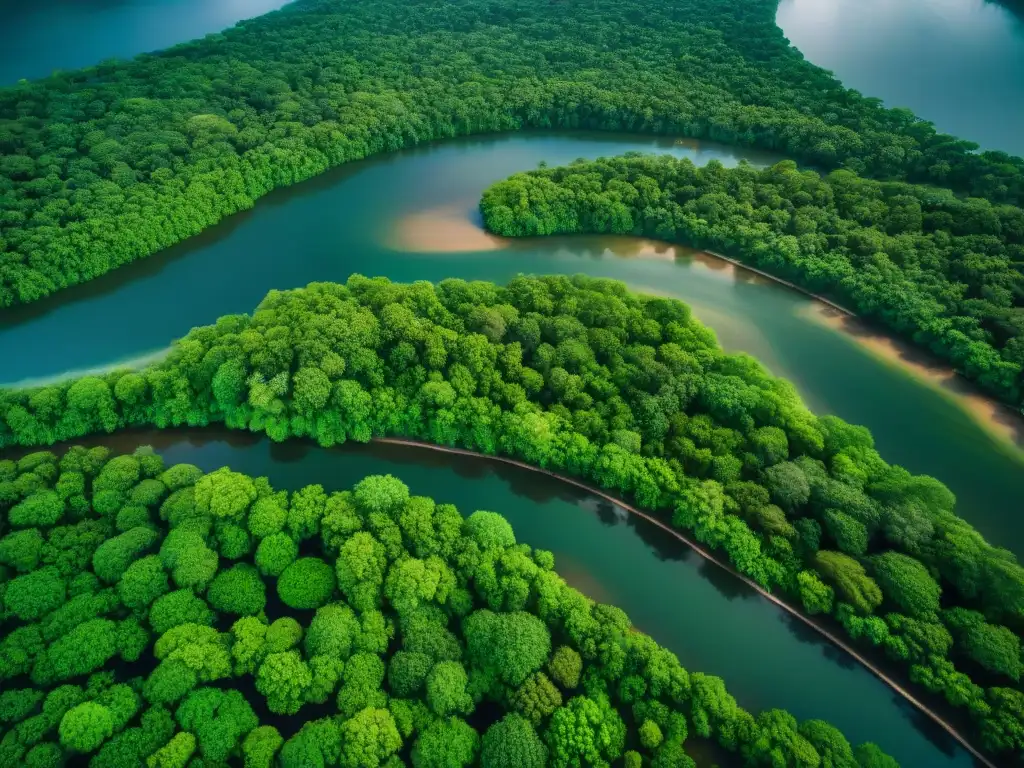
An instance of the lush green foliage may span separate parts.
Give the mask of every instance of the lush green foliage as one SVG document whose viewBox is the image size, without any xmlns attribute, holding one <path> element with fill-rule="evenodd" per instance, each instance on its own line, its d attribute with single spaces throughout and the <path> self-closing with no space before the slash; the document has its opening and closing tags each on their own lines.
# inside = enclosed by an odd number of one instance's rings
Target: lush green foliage
<svg viewBox="0 0 1024 768">
<path fill-rule="evenodd" d="M 701 169 L 684 159 L 629 155 L 516 175 L 486 190 L 481 204 L 486 225 L 496 233 L 511 236 L 583 232 L 636 234 L 719 250 L 756 267 L 833 298 L 937 353 L 998 397 L 1019 405 L 1024 381 L 1024 209 L 958 197 L 930 186 L 865 180 L 844 169 L 823 177 L 812 171 L 800 171 L 789 161 L 761 170 L 745 165 L 729 170 L 714 162 Z"/>
<path fill-rule="evenodd" d="M 49 548 L 63 530 L 98 524 L 110 542 L 118 538 L 113 515 L 94 510 L 102 479 L 112 465 L 136 482 L 122 489 L 124 505 L 144 485 L 154 500 L 151 549 L 163 552 L 182 531 L 199 538 L 212 551 L 220 550 L 226 532 L 217 526 L 225 510 L 242 527 L 270 502 L 318 531 L 304 544 L 313 555 L 294 561 L 277 580 L 278 592 L 292 595 L 304 621 L 285 615 L 271 622 L 262 609 L 262 582 L 251 562 L 219 560 L 212 580 L 184 590 L 208 612 L 252 613 L 215 627 L 191 613 L 155 620 L 158 591 L 129 585 L 154 568 L 161 569 L 164 589 L 175 568 L 159 556 L 137 552 L 115 586 L 104 586 L 86 556 L 64 571 L 46 563 L 55 548 L 21 576 L 1 570 L 0 677 L 0 766 L 38 765 L 44 749 L 54 765 L 76 754 L 91 755 L 94 768 L 183 768 L 187 765 L 297 766 L 398 767 L 406 757 L 417 767 L 499 766 L 564 765 L 615 761 L 628 746 L 652 760 L 690 766 L 681 751 L 689 723 L 760 765 L 770 748 L 785 756 L 800 750 L 820 760 L 792 717 L 779 712 L 787 727 L 768 731 L 735 704 L 718 679 L 684 671 L 674 656 L 632 628 L 620 610 L 596 604 L 571 588 L 552 570 L 552 555 L 517 543 L 509 524 L 493 513 L 477 513 L 464 521 L 454 507 L 413 496 L 395 477 L 368 477 L 351 490 L 327 495 L 316 485 L 289 494 L 275 492 L 267 482 L 223 470 L 202 476 L 189 467 L 164 468 L 147 449 L 104 463 L 104 453 L 73 448 L 61 458 L 38 453 L 18 463 L 13 482 L 30 475 L 41 480 L 23 498 L 46 494 L 67 475 L 82 475 L 85 506 L 62 520 L 33 526 Z M 383 579 L 360 570 L 367 607 L 349 606 L 337 588 L 329 561 L 342 571 L 347 543 L 360 536 L 383 546 Z M 6 602 L 13 583 L 43 573 L 69 593 L 27 617 Z M 119 646 L 82 662 L 81 645 L 97 642 L 74 634 L 96 622 Z M 546 665 L 561 670 L 555 679 L 581 678 L 559 689 L 540 669 Z M 141 647 L 131 654 L 120 638 L 141 632 Z M 497 564 L 514 565 L 515 578 L 494 579 Z M 344 511 L 346 533 L 339 533 L 328 510 Z M 300 718 L 310 705 L 326 705 L 315 719 Z M 156 667 L 116 663 L 118 654 L 125 663 L 151 657 Z M 257 711 L 273 713 L 276 725 L 261 724 Z M 14 505 L 9 497 L 0 507 L 8 524 Z M 500 612 L 489 607 L 510 600 L 518 609 Z M 466 721 L 485 703 L 477 719 L 482 734 Z M 836 732 L 832 739 L 850 753 L 851 746 Z M 118 598 L 122 592 L 136 596 L 130 605 Z M 310 497 L 325 501 L 310 513 Z M 104 546 L 94 539 L 85 549 L 98 551 Z M 291 570 L 295 584 L 282 587 Z"/>
<path fill-rule="evenodd" d="M 1024 623 L 1024 572 L 1008 552 L 992 547 L 954 512 L 953 494 L 936 481 L 887 464 L 874 449 L 867 430 L 808 412 L 788 383 L 774 378 L 749 356 L 723 354 L 711 334 L 678 301 L 632 295 L 619 283 L 582 277 L 515 278 L 506 287 L 459 281 L 402 285 L 355 276 L 345 285 L 325 284 L 269 295 L 252 317 L 232 316 L 189 334 L 164 362 L 142 372 L 116 372 L 31 391 L 0 393 L 0 444 L 34 445 L 124 426 L 224 423 L 274 437 L 312 437 L 324 445 L 394 434 L 505 455 L 580 476 L 664 515 L 709 547 L 723 550 L 740 572 L 801 601 L 810 613 L 832 613 L 855 638 L 906 664 L 914 680 L 971 712 L 992 751 L 1019 749 L 1024 735 L 1014 655 Z M 150 527 L 136 527 L 100 544 L 89 537 L 95 574 L 108 585 L 123 579 L 133 562 L 157 551 L 178 590 L 155 599 L 164 628 L 181 611 L 203 624 L 203 606 L 190 602 L 187 590 L 209 589 L 223 608 L 241 615 L 259 613 L 264 576 L 244 562 L 214 573 L 238 530 L 284 531 L 298 541 L 321 537 L 339 556 L 332 575 L 345 600 L 361 613 L 377 609 L 383 596 L 403 612 L 423 602 L 424 585 L 451 588 L 426 547 L 391 569 L 398 533 L 375 536 L 361 529 L 351 506 L 311 486 L 291 500 L 259 495 L 258 485 L 236 473 L 220 472 L 187 481 L 170 478 L 161 513 L 175 528 L 161 545 Z M 514 562 L 495 564 L 477 580 L 488 610 L 472 619 L 481 636 L 504 633 L 506 623 L 550 653 L 527 615 L 528 589 Z M 530 657 L 497 642 L 466 646 L 468 656 L 498 684 L 521 686 L 545 668 L 565 688 L 578 673 L 569 654 Z M 283 570 L 277 591 L 286 604 L 307 609 L 321 605 L 333 585 L 326 561 L 298 559 Z M 26 495 L 48 492 L 55 472 L 29 456 L 20 463 L 0 463 L 0 496 L 16 509 Z M 358 488 L 356 503 L 379 517 L 404 504 L 407 526 L 428 515 L 400 484 L 379 478 Z M 505 520 L 478 513 L 466 529 L 483 553 L 505 550 L 514 538 Z M 137 494 L 122 479 L 140 476 L 127 465 L 99 474 L 108 508 Z M 457 661 L 450 638 L 418 632 L 406 650 Z M 404 659 L 394 684 L 412 692 L 427 685 L 422 660 Z M 975 612 L 988 628 L 958 624 L 940 607 Z M 58 515 L 72 520 L 89 505 L 73 490 Z M 549 698 L 536 678 L 525 711 L 531 718 Z M 375 684 L 352 690 L 353 702 L 374 706 Z M 246 590 L 214 589 L 228 575 Z M 321 381 L 315 398 L 297 382 Z M 290 579 L 287 570 L 300 568 L 313 578 Z M 140 595 L 156 594 L 163 586 L 147 582 Z M 89 651 L 113 656 L 109 641 Z M 69 554 L 60 561 L 79 562 L 89 557 Z M 56 558 L 44 544 L 42 564 Z M 243 519 L 248 504 L 256 521 Z"/>
<path fill-rule="evenodd" d="M 828 73 L 804 61 L 773 22 L 777 0 L 662 0 L 656 4 L 627 1 L 488 0 L 299 0 L 280 12 L 246 22 L 231 30 L 129 62 L 109 63 L 0 89 L 0 306 L 29 301 L 86 280 L 183 239 L 252 204 L 273 188 L 301 181 L 340 163 L 427 140 L 479 132 L 553 127 L 643 131 L 705 138 L 781 151 L 807 164 L 938 184 L 998 202 L 1020 202 L 1024 194 L 1024 161 L 999 152 L 974 153 L 976 145 L 941 134 L 903 108 L 891 110 L 842 86 Z"/>
</svg>

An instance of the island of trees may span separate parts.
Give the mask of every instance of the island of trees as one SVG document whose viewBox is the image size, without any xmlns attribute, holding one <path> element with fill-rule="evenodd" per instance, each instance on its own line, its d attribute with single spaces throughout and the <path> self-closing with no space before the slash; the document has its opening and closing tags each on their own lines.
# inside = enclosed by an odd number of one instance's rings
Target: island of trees
<svg viewBox="0 0 1024 768">
<path fill-rule="evenodd" d="M 1020 406 L 1024 381 L 1024 209 L 960 197 L 930 186 L 866 180 L 845 169 L 823 176 L 787 161 L 760 170 L 745 164 L 729 170 L 715 160 L 703 169 L 682 158 L 629 155 L 519 174 L 486 190 L 481 205 L 486 226 L 497 234 L 511 236 L 583 233 L 635 234 L 716 250 L 829 297 L 934 352 L 1002 400 Z"/>
<path fill-rule="evenodd" d="M 283 9 L 217 34 L 128 62 L 110 62 L 0 89 L 0 307 L 32 301 L 167 247 L 246 207 L 271 190 L 309 178 L 336 164 L 432 139 L 526 128 L 581 128 L 637 131 L 703 138 L 779 151 L 807 165 L 935 185 L 1001 205 L 1024 201 L 1024 160 L 999 152 L 976 153 L 977 145 L 942 134 L 904 109 L 884 109 L 879 101 L 845 88 L 830 74 L 804 61 L 773 22 L 777 0 L 663 0 L 654 4 L 632 0 L 461 0 L 297 0 Z M 982 262 L 989 260 L 987 244 L 975 253 Z"/>
<path fill-rule="evenodd" d="M 345 285 L 325 283 L 269 295 L 251 316 L 230 315 L 177 341 L 167 359 L 142 371 L 118 371 L 31 390 L 0 392 L 0 447 L 35 446 L 133 426 L 201 426 L 214 423 L 265 433 L 275 440 L 310 437 L 325 446 L 392 435 L 509 457 L 585 479 L 665 518 L 730 559 L 736 569 L 768 589 L 786 594 L 808 614 L 831 617 L 857 642 L 889 657 L 924 691 L 962 709 L 990 753 L 1019 754 L 1024 745 L 1024 701 L 1020 634 L 1024 626 L 1024 572 L 1009 552 L 992 546 L 955 512 L 955 498 L 940 482 L 885 463 L 866 429 L 808 412 L 789 383 L 773 377 L 750 356 L 726 353 L 680 301 L 631 294 L 621 283 L 584 277 L 518 277 L 505 286 L 456 280 L 404 285 L 354 275 Z M 0 498 L 13 505 L 11 522 L 60 516 L 72 484 L 25 504 L 20 500 L 44 482 L 0 464 Z"/>
<path fill-rule="evenodd" d="M 897 764 L 870 742 L 854 749 L 836 729 L 819 720 L 800 722 L 783 710 L 767 710 L 756 717 L 738 707 L 720 679 L 683 669 L 675 656 L 632 628 L 627 615 L 613 606 L 595 604 L 557 576 L 552 554 L 518 542 L 506 519 L 483 510 L 463 518 L 455 507 L 415 495 L 394 476 L 368 476 L 350 490 L 328 494 L 318 484 L 288 492 L 226 468 L 207 474 L 186 463 L 168 467 L 150 448 L 111 458 L 108 449 L 75 446 L 61 456 L 42 451 L 0 463 L 5 536 L 0 539 L 0 765 L 40 768 L 75 760 L 99 768 L 184 768 L 188 766 L 415 768 L 532 768 L 612 765 L 693 768 L 684 746 L 689 734 L 716 740 L 750 764 L 890 768 Z"/>
</svg>

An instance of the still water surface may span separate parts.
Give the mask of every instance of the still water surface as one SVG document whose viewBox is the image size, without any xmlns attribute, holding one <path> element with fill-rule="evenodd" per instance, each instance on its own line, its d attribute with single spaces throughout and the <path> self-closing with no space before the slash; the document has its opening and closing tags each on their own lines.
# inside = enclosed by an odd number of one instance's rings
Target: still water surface
<svg viewBox="0 0 1024 768">
<path fill-rule="evenodd" d="M 478 228 L 477 202 L 485 186 L 516 171 L 534 168 L 542 160 L 552 165 L 633 150 L 668 152 L 704 163 L 714 158 L 731 165 L 743 158 L 762 164 L 775 158 L 721 146 L 638 137 L 591 134 L 522 134 L 455 141 L 398 153 L 346 166 L 293 188 L 275 192 L 247 211 L 180 245 L 39 303 L 0 313 L 0 359 L 5 361 L 0 383 L 24 382 L 144 356 L 165 347 L 168 341 L 228 313 L 249 312 L 269 290 L 297 287 L 316 280 L 344 280 L 354 272 L 406 281 L 456 277 L 504 282 L 518 273 L 585 273 L 622 279 L 636 289 L 677 297 L 691 304 L 699 318 L 714 328 L 726 349 L 750 352 L 778 375 L 791 379 L 814 411 L 834 413 L 870 428 L 884 457 L 916 472 L 931 474 L 948 484 L 959 497 L 958 510 L 992 541 L 1024 553 L 1024 523 L 1019 514 L 1019 500 L 1024 497 L 1024 465 L 1017 454 L 991 436 L 945 395 L 871 353 L 856 337 L 822 320 L 815 301 L 707 256 L 628 238 L 564 238 L 505 241 L 489 238 Z"/>
<path fill-rule="evenodd" d="M 282 7 L 289 0 L 17 0 L 0 3 L 0 86 L 24 79 L 47 77 L 56 69 L 74 69 L 92 65 L 109 58 L 129 58 L 138 54 L 157 50 L 225 29 L 242 19 L 252 18 Z"/>
<path fill-rule="evenodd" d="M 412 492 L 456 505 L 465 516 L 480 508 L 499 512 L 511 522 L 518 541 L 555 552 L 557 570 L 568 582 L 594 599 L 622 607 L 637 627 L 677 654 L 687 669 L 722 676 L 739 703 L 752 712 L 775 707 L 786 708 L 799 719 L 822 718 L 838 727 L 853 744 L 873 740 L 907 767 L 958 768 L 973 765 L 966 753 L 869 672 L 738 581 L 653 526 L 600 499 L 543 475 L 475 458 L 437 454 L 422 449 L 385 445 L 355 446 L 327 449 L 296 441 L 281 445 L 252 435 L 210 431 L 130 433 L 91 440 L 125 453 L 140 444 L 152 444 L 169 464 L 188 461 L 207 472 L 223 466 L 252 475 L 267 477 L 276 488 L 292 490 L 317 482 L 328 491 L 347 489 L 368 474 L 393 474 L 408 484 Z"/>
<path fill-rule="evenodd" d="M 989 0 L 781 0 L 776 20 L 788 39 L 813 63 L 832 71 L 846 86 L 881 99 L 890 107 L 907 107 L 943 131 L 978 143 L 985 149 L 998 149 L 1024 156 L 1024 18 Z"/>
</svg>

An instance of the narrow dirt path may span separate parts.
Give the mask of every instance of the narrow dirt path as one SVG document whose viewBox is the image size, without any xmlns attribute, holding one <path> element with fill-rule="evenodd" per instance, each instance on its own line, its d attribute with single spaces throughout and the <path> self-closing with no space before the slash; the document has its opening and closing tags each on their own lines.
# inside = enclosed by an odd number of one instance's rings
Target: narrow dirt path
<svg viewBox="0 0 1024 768">
<path fill-rule="evenodd" d="M 648 513 L 628 504 L 600 489 L 576 479 L 514 459 L 467 450 L 400 438 L 374 438 L 373 442 L 413 447 L 446 453 L 473 457 L 498 462 L 548 476 L 599 497 L 649 522 L 688 546 L 702 557 L 739 579 L 761 596 L 820 634 L 852 657 L 944 730 L 977 760 L 987 768 L 998 768 L 995 764 L 976 749 L 949 723 L 836 634 L 737 571 L 729 564 L 721 560 L 694 540 Z"/>
</svg>

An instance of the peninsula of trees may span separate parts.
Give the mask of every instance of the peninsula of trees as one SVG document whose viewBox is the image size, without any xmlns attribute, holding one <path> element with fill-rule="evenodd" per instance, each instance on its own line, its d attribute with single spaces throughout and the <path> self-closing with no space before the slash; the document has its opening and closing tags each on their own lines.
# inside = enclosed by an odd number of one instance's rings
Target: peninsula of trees
<svg viewBox="0 0 1024 768">
<path fill-rule="evenodd" d="M 719 251 L 820 294 L 824 294 L 932 351 L 1002 400 L 1020 406 L 1024 375 L 1024 209 L 962 198 L 930 186 L 866 180 L 845 169 L 822 176 L 815 171 L 797 169 L 791 160 L 760 171 L 746 164 L 729 170 L 715 160 L 703 169 L 682 158 L 631 155 L 518 174 L 487 189 L 480 204 L 486 226 L 497 234 L 511 236 L 584 233 L 636 234 Z"/>
<path fill-rule="evenodd" d="M 416 768 L 531 768 L 616 765 L 693 768 L 684 748 L 689 733 L 713 739 L 743 756 L 746 764 L 891 768 L 897 764 L 871 743 L 853 749 L 838 731 L 820 720 L 801 723 L 780 709 L 753 716 L 737 706 L 720 679 L 683 669 L 676 657 L 633 628 L 622 610 L 587 599 L 556 574 L 553 554 L 517 542 L 509 522 L 493 512 L 477 511 L 464 519 L 455 507 L 415 495 L 393 476 L 369 476 L 347 491 L 328 494 L 317 484 L 289 493 L 225 468 L 205 475 L 191 464 L 166 467 L 148 448 L 111 458 L 106 448 L 73 447 L 60 457 L 46 451 L 0 462 L 6 535 L 0 538 L 0 765 L 39 768 L 85 758 L 93 768 L 178 768 L 235 764 L 253 768 L 395 768 L 410 764 Z"/>
<path fill-rule="evenodd" d="M 631 294 L 618 282 L 581 277 L 515 278 L 506 286 L 456 280 L 404 285 L 354 275 L 345 285 L 325 283 L 269 295 L 251 316 L 227 316 L 175 343 L 169 358 L 142 371 L 118 371 L 27 391 L 0 391 L 0 447 L 40 445 L 133 426 L 201 426 L 216 422 L 269 435 L 272 439 L 311 438 L 325 446 L 377 436 L 404 437 L 510 457 L 579 477 L 633 500 L 726 555 L 738 570 L 767 588 L 785 593 L 809 614 L 832 616 L 857 642 L 875 647 L 906 669 L 913 682 L 966 712 L 986 750 L 1009 755 L 1024 749 L 1024 701 L 1020 634 L 1024 626 L 1024 571 L 1009 552 L 991 546 L 955 512 L 955 498 L 940 482 L 885 463 L 866 429 L 808 412 L 789 383 L 771 376 L 752 357 L 726 353 L 680 301 Z M 61 488 L 26 506 L 19 500 L 37 487 L 9 465 L 0 478 L 0 498 L 12 506 L 12 526 L 38 515 L 56 520 L 64 504 Z"/>
<path fill-rule="evenodd" d="M 167 247 L 246 207 L 276 187 L 293 184 L 347 161 L 441 137 L 529 128 L 582 128 L 636 131 L 703 138 L 779 151 L 807 165 L 829 169 L 842 167 L 872 177 L 929 183 L 999 204 L 1024 201 L 1024 161 L 1001 152 L 976 152 L 977 145 L 935 132 L 931 124 L 841 86 L 830 74 L 804 61 L 774 23 L 777 0 L 557 0 L 297 0 L 283 9 L 217 34 L 128 62 L 110 62 L 0 89 L 0 307 L 32 301 Z"/>
</svg>

